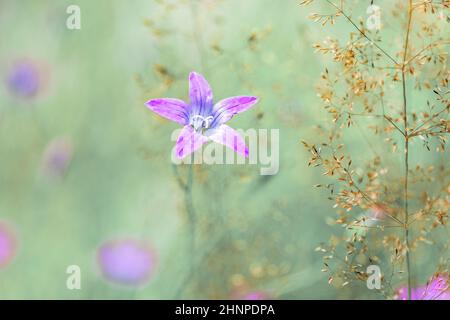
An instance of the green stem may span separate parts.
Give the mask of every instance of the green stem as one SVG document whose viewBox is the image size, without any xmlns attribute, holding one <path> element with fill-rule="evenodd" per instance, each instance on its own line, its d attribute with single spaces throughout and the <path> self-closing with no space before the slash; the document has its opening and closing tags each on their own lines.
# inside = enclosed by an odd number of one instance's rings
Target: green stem
<svg viewBox="0 0 450 320">
<path fill-rule="evenodd" d="M 411 258 L 409 242 L 409 222 L 408 193 L 409 165 L 409 134 L 408 129 L 407 106 L 406 81 L 406 61 L 409 42 L 409 38 L 411 26 L 412 16 L 412 0 L 409 0 L 408 21 L 403 57 L 402 68 L 402 83 L 403 105 L 403 114 L 405 146 L 404 157 L 405 174 L 404 187 L 404 210 L 405 214 L 404 225 L 405 233 L 404 233 L 406 249 L 406 261 L 407 275 L 408 299 L 411 300 L 411 269 L 410 264 Z"/>
<path fill-rule="evenodd" d="M 193 202 L 192 192 L 194 179 L 193 174 L 193 163 L 189 163 L 187 178 L 185 184 L 179 175 L 176 165 L 173 166 L 174 172 L 178 183 L 180 187 L 184 193 L 184 197 L 185 205 L 188 221 L 188 228 L 189 236 L 187 252 L 188 252 L 190 256 L 190 262 L 188 276 L 185 280 L 182 281 L 182 284 L 177 291 L 175 295 L 175 299 L 179 299 L 190 279 L 195 276 L 195 268 L 196 246 L 195 239 L 196 241 L 196 214 Z"/>
<path fill-rule="evenodd" d="M 192 190 L 193 182 L 193 165 L 192 162 L 189 166 L 188 175 L 185 192 L 185 204 L 189 222 L 190 236 L 189 234 L 190 240 L 190 247 L 189 251 L 191 254 L 191 259 L 194 259 L 195 253 L 196 218 L 196 213 L 193 204 Z"/>
</svg>

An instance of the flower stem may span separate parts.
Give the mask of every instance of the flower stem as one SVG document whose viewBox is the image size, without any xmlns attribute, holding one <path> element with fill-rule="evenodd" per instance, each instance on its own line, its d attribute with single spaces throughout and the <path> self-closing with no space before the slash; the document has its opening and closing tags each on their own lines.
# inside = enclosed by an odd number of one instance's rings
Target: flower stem
<svg viewBox="0 0 450 320">
<path fill-rule="evenodd" d="M 410 265 L 411 257 L 409 242 L 409 223 L 408 194 L 409 163 L 409 134 L 408 129 L 407 106 L 406 81 L 406 63 L 410 32 L 411 27 L 412 13 L 412 0 L 409 0 L 408 19 L 404 49 L 402 67 L 402 84 L 403 106 L 404 137 L 405 141 L 404 152 L 404 163 L 405 169 L 404 176 L 405 174 L 404 185 L 404 210 L 405 214 L 404 225 L 405 232 L 404 233 L 406 249 L 406 258 L 407 278 L 408 296 L 408 300 L 411 300 L 411 269 Z"/>
<path fill-rule="evenodd" d="M 178 172 L 176 165 L 173 165 L 173 167 L 176 179 L 180 187 L 184 193 L 184 198 L 186 213 L 187 213 L 189 233 L 188 237 L 189 237 L 187 252 L 188 252 L 190 256 L 188 276 L 186 280 L 182 281 L 182 284 L 177 291 L 175 295 L 176 299 L 180 297 L 184 290 L 190 278 L 194 277 L 196 253 L 196 246 L 195 242 L 196 238 L 196 214 L 193 202 L 192 190 L 194 177 L 193 176 L 193 163 L 190 162 L 187 175 L 186 182 L 183 181 Z"/>
<path fill-rule="evenodd" d="M 190 234 L 190 248 L 189 250 L 191 254 L 191 259 L 194 259 L 195 254 L 195 250 L 196 218 L 196 213 L 193 204 L 192 190 L 193 182 L 193 165 L 192 162 L 189 166 L 185 192 L 185 204 L 189 222 Z"/>
</svg>

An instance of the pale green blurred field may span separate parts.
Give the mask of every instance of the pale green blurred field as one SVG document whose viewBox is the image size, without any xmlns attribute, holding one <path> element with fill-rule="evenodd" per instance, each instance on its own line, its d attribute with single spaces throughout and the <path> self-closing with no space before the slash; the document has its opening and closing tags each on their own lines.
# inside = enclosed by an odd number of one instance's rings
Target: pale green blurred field
<svg viewBox="0 0 450 320">
<path fill-rule="evenodd" d="M 3 84 L 0 88 L 0 219 L 14 224 L 19 240 L 18 252 L 13 262 L 0 273 L 0 298 L 50 299 L 113 298 L 172 299 L 188 269 L 190 258 L 186 248 L 187 232 L 182 193 L 175 180 L 170 160 L 173 143 L 169 137 L 177 125 L 153 115 L 144 105 L 147 99 L 161 97 L 176 97 L 187 100 L 187 74 L 193 70 L 203 73 L 212 85 L 216 99 L 245 94 L 260 96 L 259 105 L 229 122 L 236 128 L 280 128 L 280 171 L 276 176 L 260 177 L 258 166 L 205 166 L 196 169 L 193 196 L 200 223 L 199 252 L 214 241 L 216 235 L 223 235 L 199 269 L 199 287 L 185 293 L 184 298 L 229 298 L 231 284 L 236 275 L 244 277 L 253 288 L 264 290 L 281 299 L 332 298 L 378 298 L 376 294 L 363 288 L 337 290 L 328 285 L 326 275 L 321 272 L 321 256 L 313 250 L 332 233 L 325 219 L 333 214 L 332 203 L 312 187 L 320 178 L 319 171 L 307 167 L 308 156 L 299 141 L 314 137 L 313 126 L 326 119 L 313 88 L 325 64 L 323 58 L 314 54 L 311 44 L 324 38 L 328 33 L 337 34 L 351 30 L 345 23 L 325 30 L 305 18 L 310 11 L 298 6 L 299 0 L 203 0 L 193 5 L 190 1 L 120 0 L 72 1 L 0 1 L 0 71 L 3 75 L 15 58 L 28 57 L 47 63 L 49 72 L 48 88 L 33 100 L 19 99 L 11 95 Z M 95 258 L 96 249 L 105 240 L 120 236 L 144 239 L 152 244 L 158 254 L 158 264 L 155 275 L 147 285 L 136 291 L 109 284 L 100 277 Z M 73 143 L 74 157 L 63 179 L 48 181 L 39 172 L 43 150 L 51 140 L 61 136 L 70 138 Z M 65 28 L 66 8 L 70 4 L 79 4 L 82 15 L 82 29 L 72 31 Z M 82 291 L 66 289 L 66 267 L 73 263 L 82 268 Z M 157 71 L 164 67 L 175 80 L 170 87 L 163 86 L 164 79 Z M 257 41 L 249 43 L 252 32 L 257 33 Z"/>
</svg>

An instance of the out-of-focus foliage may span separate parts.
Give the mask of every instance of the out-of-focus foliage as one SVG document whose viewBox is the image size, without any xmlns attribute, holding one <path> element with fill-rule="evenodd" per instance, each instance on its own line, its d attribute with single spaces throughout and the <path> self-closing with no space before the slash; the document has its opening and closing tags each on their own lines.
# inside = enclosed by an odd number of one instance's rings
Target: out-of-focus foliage
<svg viewBox="0 0 450 320">
<path fill-rule="evenodd" d="M 319 127 L 320 141 L 302 142 L 311 155 L 309 165 L 320 168 L 326 179 L 317 187 L 323 187 L 334 202 L 338 216 L 334 222 L 340 229 L 345 228 L 347 232 L 333 237 L 316 250 L 324 253 L 324 272 L 330 273 L 329 282 L 345 287 L 359 281 L 365 283 L 370 280 L 370 269 L 377 266 L 384 270 L 380 278 L 379 292 L 387 298 L 431 299 L 448 297 L 450 262 L 448 212 L 450 207 L 449 196 L 448 137 L 449 131 L 449 75 L 447 53 L 449 1 L 394 1 L 389 5 L 380 7 L 372 3 L 367 12 L 372 15 L 365 22 L 354 17 L 354 1 L 326 2 L 333 11 L 331 14 L 311 13 L 310 18 L 324 26 L 342 20 L 354 28 L 347 37 L 329 38 L 314 45 L 318 53 L 329 57 L 335 63 L 323 71 L 317 90 L 325 110 L 329 113 L 329 125 Z M 355 125 L 361 134 L 368 149 L 366 153 L 354 152 L 352 145 Z M 396 37 L 387 37 L 380 21 L 381 15 L 390 23 L 386 30 L 396 26 L 404 33 Z M 311 6 L 315 0 L 305 0 L 302 4 Z M 431 275 L 427 281 L 422 278 L 425 271 Z M 428 285 L 415 289 L 422 281 Z M 426 295 L 429 283 L 432 295 Z M 371 22 L 370 18 L 378 19 L 378 24 Z M 399 284 L 406 282 L 400 291 Z"/>
</svg>

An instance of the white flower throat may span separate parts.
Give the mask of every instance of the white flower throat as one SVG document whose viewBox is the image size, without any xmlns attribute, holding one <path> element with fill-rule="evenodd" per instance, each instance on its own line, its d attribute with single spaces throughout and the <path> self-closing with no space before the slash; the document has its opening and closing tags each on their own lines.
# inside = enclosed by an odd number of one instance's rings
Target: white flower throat
<svg viewBox="0 0 450 320">
<path fill-rule="evenodd" d="M 199 132 L 209 128 L 213 119 L 213 116 L 209 116 L 205 117 L 201 115 L 196 115 L 192 117 L 191 117 L 189 125 L 193 127 L 196 132 Z"/>
</svg>

